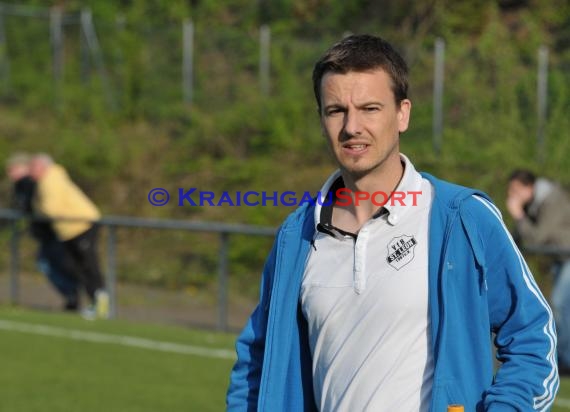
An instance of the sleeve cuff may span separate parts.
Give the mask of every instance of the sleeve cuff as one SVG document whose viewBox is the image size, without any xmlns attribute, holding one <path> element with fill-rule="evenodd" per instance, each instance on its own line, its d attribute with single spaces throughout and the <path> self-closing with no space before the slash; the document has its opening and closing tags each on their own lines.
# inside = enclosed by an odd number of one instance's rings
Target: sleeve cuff
<svg viewBox="0 0 570 412">
<path fill-rule="evenodd" d="M 517 412 L 517 409 L 512 406 L 508 404 L 494 402 L 489 405 L 487 412 Z"/>
</svg>

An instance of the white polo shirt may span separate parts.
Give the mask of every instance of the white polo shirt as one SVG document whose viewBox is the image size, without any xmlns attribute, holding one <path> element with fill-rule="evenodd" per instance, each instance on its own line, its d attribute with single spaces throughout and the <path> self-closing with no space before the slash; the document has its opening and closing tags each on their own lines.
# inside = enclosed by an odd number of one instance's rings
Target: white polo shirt
<svg viewBox="0 0 570 412">
<path fill-rule="evenodd" d="M 361 228 L 357 236 L 340 231 L 331 225 L 332 206 L 317 206 L 315 210 L 316 233 L 303 278 L 300 297 L 303 313 L 308 322 L 310 347 L 313 360 L 313 381 L 315 398 L 320 411 L 332 411 L 419 412 L 428 411 L 431 398 L 433 362 L 430 346 L 428 304 L 428 228 L 432 197 L 432 185 L 419 174 L 405 156 L 400 155 L 406 167 L 396 192 L 421 191 L 414 206 L 412 196 L 406 196 L 403 202 L 388 203 Z M 342 186 L 342 178 L 338 170 L 327 181 L 320 192 L 324 195 Z"/>
</svg>

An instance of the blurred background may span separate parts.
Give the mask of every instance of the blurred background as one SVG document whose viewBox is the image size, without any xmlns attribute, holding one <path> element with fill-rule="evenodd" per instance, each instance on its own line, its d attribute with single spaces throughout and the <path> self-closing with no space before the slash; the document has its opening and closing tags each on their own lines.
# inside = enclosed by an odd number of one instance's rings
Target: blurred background
<svg viewBox="0 0 570 412">
<path fill-rule="evenodd" d="M 120 218 L 103 227 L 100 248 L 104 272 L 113 279 L 116 319 L 234 331 L 241 328 L 255 304 L 262 265 L 272 243 L 271 232 L 293 208 L 284 206 L 178 206 L 175 198 L 163 207 L 151 206 L 147 197 L 150 190 L 159 186 L 176 195 L 179 188 L 232 193 L 239 191 L 317 191 L 334 166 L 320 131 L 310 76 L 314 62 L 332 43 L 349 33 L 372 33 L 386 38 L 399 49 L 409 63 L 412 107 L 411 128 L 402 136 L 402 149 L 421 171 L 487 191 L 504 212 L 507 176 L 513 168 L 524 167 L 570 186 L 570 3 L 566 0 L 213 0 L 31 1 L 0 1 L 0 161 L 17 151 L 46 152 L 53 156 L 107 216 L 147 218 L 148 227 L 126 226 Z M 19 224 L 4 218 L 0 232 L 0 302 L 50 311 L 59 311 L 60 302 L 35 267 L 33 242 Z M 174 222 L 162 229 L 161 220 L 253 225 L 260 235 L 229 233 L 230 228 L 190 230 Z M 546 294 L 551 284 L 539 256 L 529 260 Z M 10 183 L 4 178 L 0 192 L 0 208 L 9 208 Z"/>
</svg>

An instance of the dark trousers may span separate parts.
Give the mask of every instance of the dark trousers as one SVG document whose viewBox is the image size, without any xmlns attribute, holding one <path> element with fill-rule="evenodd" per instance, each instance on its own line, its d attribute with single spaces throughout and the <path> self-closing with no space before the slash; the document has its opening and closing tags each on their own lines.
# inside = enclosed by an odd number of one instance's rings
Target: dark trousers
<svg viewBox="0 0 570 412">
<path fill-rule="evenodd" d="M 37 263 L 40 269 L 46 276 L 52 284 L 66 300 L 67 302 L 77 304 L 79 298 L 78 293 L 79 284 L 78 280 L 74 275 L 66 261 L 67 257 L 65 248 L 57 238 L 54 236 L 50 238 L 45 238 L 41 240 L 39 247 L 37 259 Z"/>
<path fill-rule="evenodd" d="M 62 243 L 66 249 L 74 267 L 74 272 L 81 280 L 91 301 L 95 302 L 95 292 L 99 289 L 104 289 L 104 281 L 100 269 L 97 251 L 98 225 L 93 225 L 90 229 L 76 237 Z"/>
</svg>

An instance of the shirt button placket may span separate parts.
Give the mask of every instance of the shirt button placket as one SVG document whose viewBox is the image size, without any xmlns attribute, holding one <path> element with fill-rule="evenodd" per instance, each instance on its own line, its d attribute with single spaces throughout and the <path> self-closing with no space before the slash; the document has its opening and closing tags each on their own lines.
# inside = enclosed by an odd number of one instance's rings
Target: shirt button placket
<svg viewBox="0 0 570 412">
<path fill-rule="evenodd" d="M 366 259 L 366 252 L 369 233 L 368 229 L 364 226 L 360 231 L 356 240 L 354 247 L 354 288 L 356 293 L 359 294 L 363 292 L 366 287 L 366 272 L 365 274 L 366 267 L 365 263 Z"/>
</svg>

